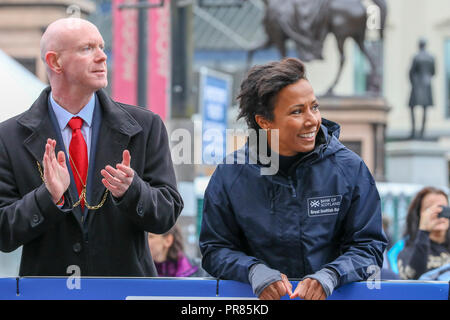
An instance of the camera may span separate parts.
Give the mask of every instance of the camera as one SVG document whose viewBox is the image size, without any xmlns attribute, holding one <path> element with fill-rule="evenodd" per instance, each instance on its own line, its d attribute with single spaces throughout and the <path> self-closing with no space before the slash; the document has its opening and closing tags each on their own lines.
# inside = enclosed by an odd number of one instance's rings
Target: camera
<svg viewBox="0 0 450 320">
<path fill-rule="evenodd" d="M 442 207 L 442 211 L 439 213 L 438 218 L 444 217 L 445 218 L 450 219 L 450 206 L 440 206 Z"/>
</svg>

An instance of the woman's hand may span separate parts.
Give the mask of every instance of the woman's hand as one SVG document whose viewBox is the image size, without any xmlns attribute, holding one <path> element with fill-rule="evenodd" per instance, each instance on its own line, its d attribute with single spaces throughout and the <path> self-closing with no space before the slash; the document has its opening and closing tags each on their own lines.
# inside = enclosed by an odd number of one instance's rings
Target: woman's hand
<svg viewBox="0 0 450 320">
<path fill-rule="evenodd" d="M 309 300 L 326 300 L 326 294 L 320 282 L 311 278 L 307 278 L 300 282 L 294 292 L 290 297 L 292 299 L 298 297 L 302 299 Z"/>
<path fill-rule="evenodd" d="M 280 300 L 281 297 L 287 294 L 290 295 L 292 294 L 292 285 L 289 281 L 286 275 L 282 274 L 281 275 L 282 279 L 281 281 L 277 281 L 272 283 L 265 288 L 258 298 L 262 300 Z"/>
<path fill-rule="evenodd" d="M 433 205 L 423 210 L 420 214 L 419 230 L 430 232 L 433 230 L 436 225 L 440 223 L 440 219 L 438 218 L 438 214 L 442 211 L 442 207 L 438 205 Z"/>
</svg>

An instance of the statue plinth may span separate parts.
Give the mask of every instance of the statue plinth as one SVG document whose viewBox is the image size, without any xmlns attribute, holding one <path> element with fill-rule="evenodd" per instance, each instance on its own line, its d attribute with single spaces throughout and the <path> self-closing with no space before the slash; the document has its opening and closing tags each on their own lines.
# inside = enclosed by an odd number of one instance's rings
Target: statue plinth
<svg viewBox="0 0 450 320">
<path fill-rule="evenodd" d="M 322 117 L 332 121 L 336 122 L 341 126 L 340 141 L 350 149 L 360 155 L 377 181 L 385 181 L 385 135 L 387 120 L 387 116 L 390 109 L 385 99 L 381 97 L 361 96 L 324 96 L 318 98 Z"/>
<path fill-rule="evenodd" d="M 386 144 L 387 166 L 387 176 L 389 180 L 394 182 L 413 183 L 424 185 L 429 185 L 439 187 L 444 187 L 448 186 L 448 168 L 445 149 L 439 145 L 438 141 L 426 140 L 404 140 L 391 141 Z"/>
</svg>

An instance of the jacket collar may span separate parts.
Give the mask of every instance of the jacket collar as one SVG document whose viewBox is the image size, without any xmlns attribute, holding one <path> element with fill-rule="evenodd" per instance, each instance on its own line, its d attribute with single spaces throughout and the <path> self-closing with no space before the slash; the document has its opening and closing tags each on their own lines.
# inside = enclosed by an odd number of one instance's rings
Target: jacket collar
<svg viewBox="0 0 450 320">
<path fill-rule="evenodd" d="M 125 111 L 122 107 L 108 96 L 103 89 L 96 92 L 99 99 L 103 114 L 103 120 L 110 126 L 112 130 L 119 132 L 127 136 L 133 136 L 142 130 L 142 128 L 130 114 Z M 35 132 L 42 129 L 49 122 L 48 111 L 48 95 L 50 94 L 51 88 L 47 87 L 42 92 L 36 101 L 32 104 L 31 108 L 20 116 L 17 121 L 24 126 Z"/>
<path fill-rule="evenodd" d="M 288 174 L 290 174 L 297 169 L 300 164 L 309 164 L 315 162 L 336 152 L 344 147 L 338 140 L 340 132 L 340 126 L 335 122 L 322 118 L 322 122 L 316 142 L 316 145 L 314 149 L 294 163 L 291 167 Z M 272 163 L 261 163 L 259 155 L 259 135 L 257 135 L 257 144 L 256 148 L 249 148 L 249 138 L 243 148 L 226 157 L 228 163 L 244 163 L 249 164 L 259 170 L 262 167 L 270 167 Z M 270 148 L 267 146 L 267 152 L 270 152 Z"/>
</svg>

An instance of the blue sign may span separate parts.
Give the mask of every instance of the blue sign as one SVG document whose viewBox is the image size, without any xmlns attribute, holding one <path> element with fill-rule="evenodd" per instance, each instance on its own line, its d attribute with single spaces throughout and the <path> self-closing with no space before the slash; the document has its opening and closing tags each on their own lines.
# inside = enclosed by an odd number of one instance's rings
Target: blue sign
<svg viewBox="0 0 450 320">
<path fill-rule="evenodd" d="M 201 68 L 200 104 L 202 115 L 202 158 L 203 164 L 213 165 L 221 163 L 226 154 L 226 140 L 227 118 L 227 110 L 230 104 L 231 88 L 232 78 L 228 75 L 205 68 Z"/>
<path fill-rule="evenodd" d="M 0 278 L 0 300 L 195 300 L 224 299 L 234 300 L 243 299 L 256 299 L 250 284 L 229 280 L 218 280 L 214 278 L 83 278 L 76 279 L 59 277 L 26 277 L 24 278 Z M 377 286 L 376 280 L 350 283 L 335 289 L 328 300 L 448 300 L 449 294 L 449 283 L 445 281 L 379 281 Z M 290 280 L 293 288 L 297 287 L 298 281 Z M 287 294 L 281 300 L 289 300 Z"/>
</svg>

